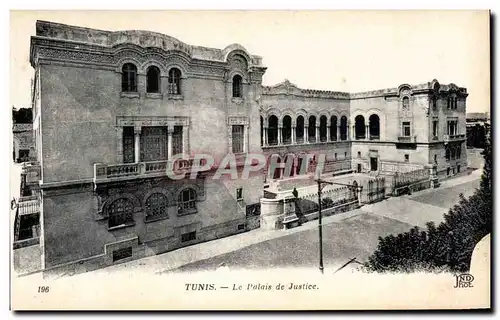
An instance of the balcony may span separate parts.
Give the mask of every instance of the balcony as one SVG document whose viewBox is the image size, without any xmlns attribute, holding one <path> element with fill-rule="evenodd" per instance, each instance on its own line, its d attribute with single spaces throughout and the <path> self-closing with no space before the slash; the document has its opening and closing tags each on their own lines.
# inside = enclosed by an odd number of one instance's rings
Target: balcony
<svg viewBox="0 0 500 320">
<path fill-rule="evenodd" d="M 401 143 L 416 143 L 416 136 L 398 136 L 398 142 Z"/>
<path fill-rule="evenodd" d="M 464 140 L 466 139 L 466 135 L 464 134 L 455 134 L 453 135 L 444 135 L 444 140 L 445 142 L 456 141 Z"/>
<path fill-rule="evenodd" d="M 160 176 L 167 175 L 167 172 L 170 171 L 177 175 L 189 172 L 192 168 L 194 164 L 194 159 L 176 159 L 174 160 L 164 160 L 148 162 L 129 163 L 117 164 L 94 164 L 94 182 L 106 182 L 106 180 L 125 180 L 132 179 L 136 177 L 145 178 L 155 176 Z"/>
<path fill-rule="evenodd" d="M 23 164 L 21 174 L 25 176 L 26 180 L 25 181 L 27 185 L 38 185 L 40 180 L 41 180 L 41 167 L 39 163 L 37 162 L 27 162 Z"/>
<path fill-rule="evenodd" d="M 32 214 L 36 214 L 40 212 L 40 201 L 37 196 L 26 196 L 24 197 L 20 197 L 17 204 L 19 216 L 29 215 Z"/>
</svg>

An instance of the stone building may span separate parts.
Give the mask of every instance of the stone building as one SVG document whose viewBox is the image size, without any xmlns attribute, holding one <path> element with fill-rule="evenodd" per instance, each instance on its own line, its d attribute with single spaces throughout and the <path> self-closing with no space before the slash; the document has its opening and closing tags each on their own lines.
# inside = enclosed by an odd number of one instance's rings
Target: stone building
<svg viewBox="0 0 500 320">
<path fill-rule="evenodd" d="M 40 238 L 42 268 L 48 271 L 66 269 L 84 271 L 172 250 L 181 247 L 242 232 L 249 228 L 248 212 L 256 212 L 267 181 L 284 179 L 283 168 L 267 172 L 258 172 L 247 179 L 212 179 L 223 158 L 230 154 L 235 156 L 239 172 L 247 154 L 275 155 L 280 163 L 292 162 L 292 176 L 312 173 L 318 154 L 326 154 L 324 172 L 341 174 L 345 172 L 395 170 L 413 165 L 432 166 L 435 162 L 441 175 L 465 166 L 465 104 L 466 90 L 452 85 L 441 85 L 436 81 L 416 86 L 402 85 L 398 88 L 360 93 L 354 93 L 301 89 L 287 81 L 271 87 L 261 85 L 266 70 L 260 57 L 252 54 L 238 43 L 219 49 L 189 45 L 166 35 L 145 31 L 103 31 L 37 20 L 36 35 L 31 38 L 30 62 L 35 72 L 33 91 L 33 127 L 38 163 L 29 177 L 36 176 L 40 200 Z M 166 167 L 181 171 L 196 165 L 193 156 L 200 153 L 215 157 L 215 163 L 192 179 L 173 180 L 165 174 Z M 299 170 L 304 154 L 313 154 L 305 172 Z M 173 162 L 173 157 L 183 154 L 183 160 Z"/>
</svg>

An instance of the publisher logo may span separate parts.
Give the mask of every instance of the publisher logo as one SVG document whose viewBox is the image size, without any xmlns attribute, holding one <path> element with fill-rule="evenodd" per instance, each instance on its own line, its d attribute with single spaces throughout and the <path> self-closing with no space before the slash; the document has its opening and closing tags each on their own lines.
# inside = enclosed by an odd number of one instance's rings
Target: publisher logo
<svg viewBox="0 0 500 320">
<path fill-rule="evenodd" d="M 454 276 L 456 277 L 456 282 L 454 288 L 469 288 L 473 287 L 472 282 L 474 281 L 474 277 L 470 274 L 462 274 Z"/>
</svg>

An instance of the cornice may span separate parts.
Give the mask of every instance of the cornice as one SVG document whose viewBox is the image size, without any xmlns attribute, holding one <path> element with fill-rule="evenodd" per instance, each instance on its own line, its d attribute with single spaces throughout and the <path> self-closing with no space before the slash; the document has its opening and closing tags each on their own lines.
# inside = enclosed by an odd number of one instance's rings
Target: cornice
<svg viewBox="0 0 500 320">
<path fill-rule="evenodd" d="M 262 86 L 262 95 L 269 95 L 267 96 L 276 95 L 295 96 L 311 98 L 337 99 L 342 100 L 349 100 L 349 93 L 345 92 L 326 91 L 322 90 L 303 89 L 299 88 L 294 84 L 289 81 L 290 80 L 285 79 L 284 81 L 274 86 Z"/>
</svg>

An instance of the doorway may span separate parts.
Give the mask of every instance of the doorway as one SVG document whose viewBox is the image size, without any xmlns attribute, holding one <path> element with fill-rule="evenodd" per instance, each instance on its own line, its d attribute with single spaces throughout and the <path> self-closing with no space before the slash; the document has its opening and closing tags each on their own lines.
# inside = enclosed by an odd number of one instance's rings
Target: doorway
<svg viewBox="0 0 500 320">
<path fill-rule="evenodd" d="M 360 173 L 361 173 L 362 169 L 362 165 L 361 164 L 357 164 L 357 172 Z"/>
<path fill-rule="evenodd" d="M 378 171 L 378 159 L 375 157 L 371 157 L 370 159 L 371 171 Z"/>
</svg>

